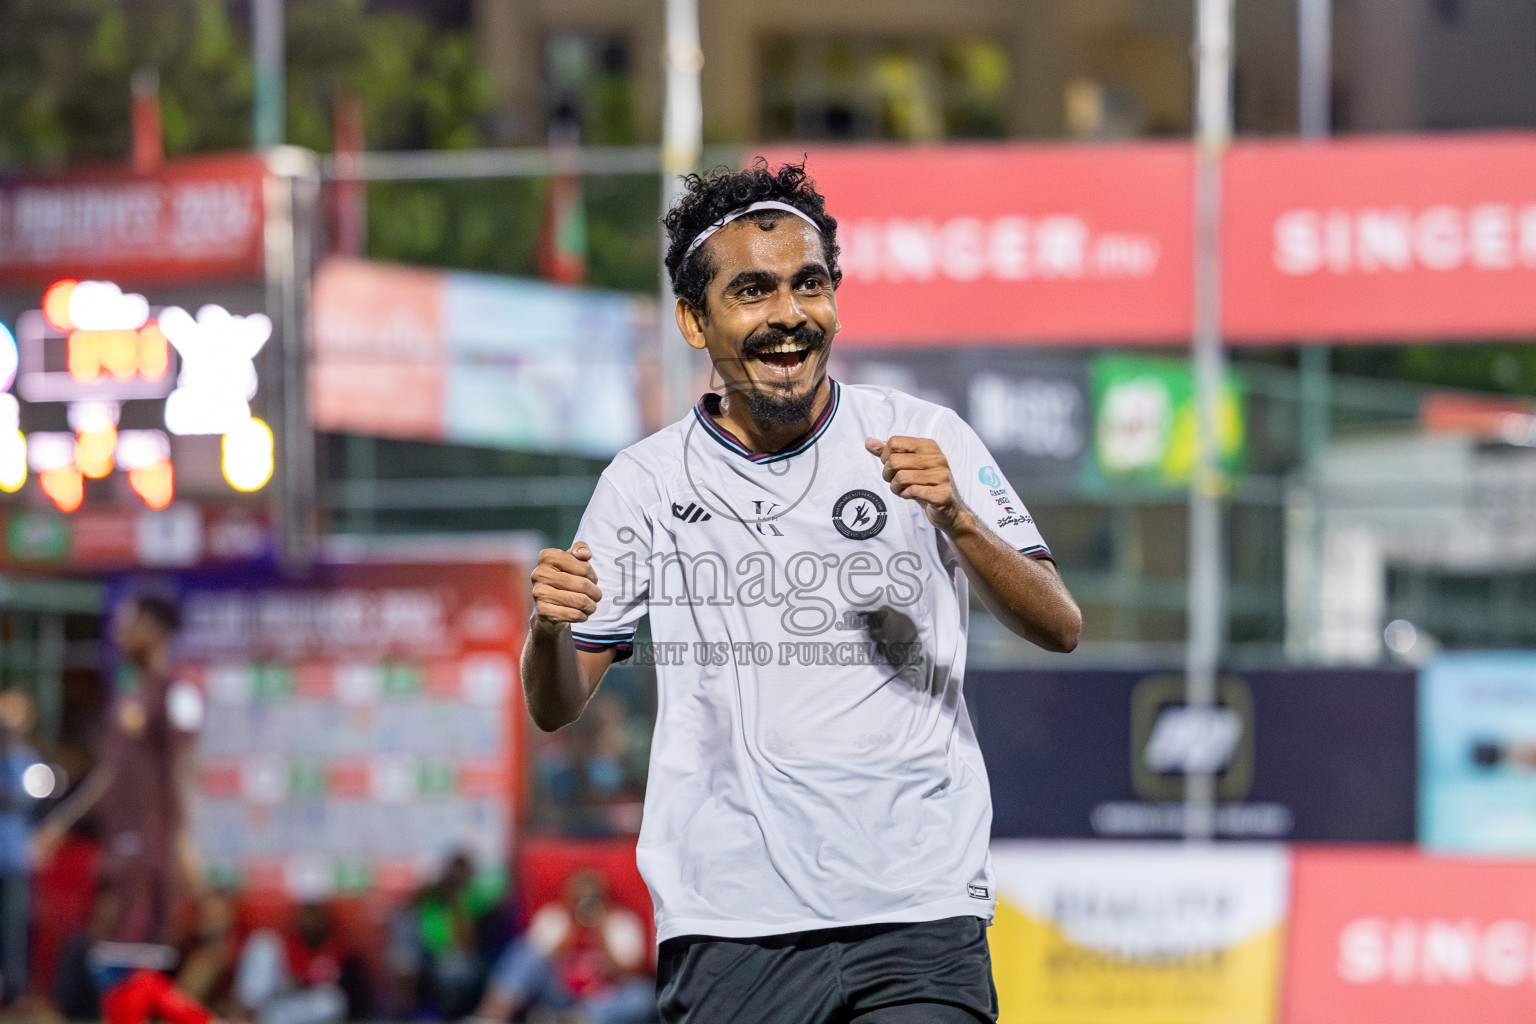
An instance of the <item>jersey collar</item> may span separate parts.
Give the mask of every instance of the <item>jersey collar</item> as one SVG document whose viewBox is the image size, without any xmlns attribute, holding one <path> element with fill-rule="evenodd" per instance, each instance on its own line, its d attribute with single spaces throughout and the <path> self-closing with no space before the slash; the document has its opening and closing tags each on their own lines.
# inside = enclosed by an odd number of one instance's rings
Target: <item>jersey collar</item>
<svg viewBox="0 0 1536 1024">
<path fill-rule="evenodd" d="M 718 411 L 720 396 L 713 393 L 706 393 L 694 408 L 695 416 L 710 436 L 733 453 L 755 463 L 769 463 L 793 457 L 807 451 L 825 432 L 831 422 L 840 403 L 840 383 L 829 377 L 831 388 L 830 398 L 821 414 L 808 432 L 779 450 L 772 452 L 754 452 L 732 433 L 717 423 L 711 413 Z"/>
</svg>

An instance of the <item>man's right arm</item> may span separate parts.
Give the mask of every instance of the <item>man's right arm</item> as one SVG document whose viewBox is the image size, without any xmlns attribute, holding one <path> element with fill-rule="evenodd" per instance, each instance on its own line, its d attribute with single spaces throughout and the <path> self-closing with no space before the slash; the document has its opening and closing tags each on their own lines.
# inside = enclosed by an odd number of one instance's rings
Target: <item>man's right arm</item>
<svg viewBox="0 0 1536 1024">
<path fill-rule="evenodd" d="M 35 868 L 45 867 L 57 852 L 69 830 L 82 818 L 91 812 L 106 792 L 114 778 L 114 771 L 110 765 L 100 764 L 83 779 L 74 792 L 40 822 L 32 834 L 32 859 Z"/>
<path fill-rule="evenodd" d="M 535 610 L 522 653 L 521 673 L 526 703 L 535 725 L 550 732 L 576 721 L 615 656 L 614 650 L 590 652 L 577 650 L 571 634 L 571 625 L 587 621 L 602 597 L 591 561 L 591 551 L 584 542 L 579 542 L 569 551 L 543 549 L 531 577 Z"/>
</svg>

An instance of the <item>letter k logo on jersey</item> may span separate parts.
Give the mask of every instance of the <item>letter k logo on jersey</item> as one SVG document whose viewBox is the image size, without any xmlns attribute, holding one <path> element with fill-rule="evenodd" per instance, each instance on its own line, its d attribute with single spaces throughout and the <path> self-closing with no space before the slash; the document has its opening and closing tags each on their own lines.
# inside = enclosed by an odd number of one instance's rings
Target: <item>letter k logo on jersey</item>
<svg viewBox="0 0 1536 1024">
<path fill-rule="evenodd" d="M 776 524 L 778 503 L 765 500 L 754 500 L 755 514 L 754 528 L 760 535 L 769 536 L 785 536 Z"/>
</svg>

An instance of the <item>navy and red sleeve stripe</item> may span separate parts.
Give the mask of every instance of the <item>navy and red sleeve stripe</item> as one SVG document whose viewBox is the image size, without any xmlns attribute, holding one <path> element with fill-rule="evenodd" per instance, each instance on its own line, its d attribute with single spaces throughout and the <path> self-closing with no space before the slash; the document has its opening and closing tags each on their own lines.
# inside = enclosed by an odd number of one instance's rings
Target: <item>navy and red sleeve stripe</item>
<svg viewBox="0 0 1536 1024">
<path fill-rule="evenodd" d="M 1021 553 L 1031 558 L 1047 560 L 1054 562 L 1054 557 L 1047 546 L 1042 544 L 1023 549 L 1019 549 Z"/>
<path fill-rule="evenodd" d="M 577 650 L 592 653 L 600 653 L 604 651 L 614 651 L 616 661 L 622 661 L 630 657 L 633 652 L 633 633 L 588 634 L 573 631 L 572 636 Z"/>
</svg>

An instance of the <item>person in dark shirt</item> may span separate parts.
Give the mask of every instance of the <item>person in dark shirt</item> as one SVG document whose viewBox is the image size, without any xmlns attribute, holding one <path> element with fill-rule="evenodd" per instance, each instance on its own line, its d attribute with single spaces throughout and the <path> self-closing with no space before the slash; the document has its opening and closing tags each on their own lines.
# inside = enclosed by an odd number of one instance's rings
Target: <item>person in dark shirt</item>
<svg viewBox="0 0 1536 1024">
<path fill-rule="evenodd" d="M 478 874 L 473 858 L 463 850 L 451 853 L 437 878 L 427 883 L 391 915 L 388 927 L 388 965 L 397 1000 L 410 1007 L 451 1021 L 469 1013 L 478 1000 L 484 983 L 485 961 L 482 948 L 487 919 L 501 898 L 500 888 Z"/>
<path fill-rule="evenodd" d="M 35 863 L 46 864 L 71 826 L 87 814 L 94 815 L 102 843 L 100 882 L 111 895 L 116 917 L 92 951 L 92 964 L 104 1001 L 136 972 L 171 970 L 177 959 L 172 932 L 177 897 L 201 889 L 201 870 L 189 830 L 191 790 L 194 784 L 193 745 L 204 718 L 204 699 L 197 685 L 174 676 L 172 644 L 180 625 L 179 607 L 162 596 L 145 593 L 123 600 L 112 619 L 112 638 L 121 657 L 97 766 L 38 828 L 34 838 Z"/>
</svg>

